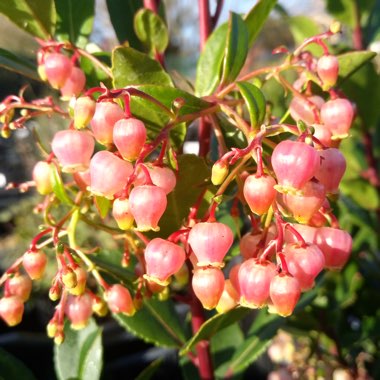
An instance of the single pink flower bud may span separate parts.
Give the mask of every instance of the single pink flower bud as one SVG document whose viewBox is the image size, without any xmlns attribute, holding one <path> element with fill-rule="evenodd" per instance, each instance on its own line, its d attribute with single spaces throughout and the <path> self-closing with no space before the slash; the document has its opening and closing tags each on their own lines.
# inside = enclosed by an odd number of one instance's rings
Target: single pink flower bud
<svg viewBox="0 0 380 380">
<path fill-rule="evenodd" d="M 41 251 L 27 251 L 23 256 L 23 266 L 25 270 L 29 276 L 32 280 L 39 279 L 44 275 L 47 262 L 47 256 Z"/>
<path fill-rule="evenodd" d="M 283 251 L 285 255 L 286 262 L 290 273 L 298 280 L 302 291 L 310 290 L 314 285 L 314 281 L 317 276 L 323 269 L 325 265 L 325 259 L 322 252 L 317 245 L 309 244 L 307 246 L 303 247 L 297 244 L 286 244 Z"/>
<path fill-rule="evenodd" d="M 194 293 L 201 302 L 204 308 L 210 310 L 216 307 L 222 295 L 224 288 L 224 282 L 225 282 L 223 273 L 220 268 L 212 267 L 206 267 L 204 268 L 197 268 L 194 272 L 192 280 L 192 285 Z"/>
<path fill-rule="evenodd" d="M 119 284 L 115 284 L 110 287 L 106 292 L 105 296 L 109 309 L 114 313 L 124 313 L 129 316 L 135 315 L 133 314 L 136 312 L 131 295 L 128 289 L 123 286 Z"/>
<path fill-rule="evenodd" d="M 348 136 L 349 130 L 351 127 L 354 117 L 354 109 L 352 105 L 349 100 L 341 98 L 337 98 L 339 99 L 330 100 L 323 105 L 321 109 L 321 119 L 325 126 L 329 129 L 332 134 L 332 139 L 342 139 Z"/>
<path fill-rule="evenodd" d="M 330 148 L 324 150 L 318 151 L 321 159 L 319 168 L 314 177 L 319 180 L 324 186 L 327 192 L 333 193 L 337 192 L 341 180 L 345 172 L 346 168 L 346 161 L 342 153 L 338 149 L 334 148 Z"/>
<path fill-rule="evenodd" d="M 145 126 L 143 122 L 137 119 L 133 118 L 126 119 L 122 119 L 116 122 L 113 132 L 113 139 L 114 143 L 125 160 L 134 161 L 140 154 L 141 150 L 145 143 L 147 135 Z"/>
<path fill-rule="evenodd" d="M 11 296 L 9 297 L 5 297 L 0 299 L 0 317 L 5 321 L 8 326 L 15 326 L 21 322 L 24 310 L 24 306 L 23 302 L 21 298 L 17 296 Z"/>
<path fill-rule="evenodd" d="M 77 129 L 83 129 L 89 124 L 92 119 L 94 115 L 96 106 L 96 102 L 92 98 L 88 96 L 83 96 L 76 99 L 73 109 L 74 127 Z"/>
<path fill-rule="evenodd" d="M 201 267 L 204 266 L 212 266 L 221 267 L 224 265 L 223 260 L 233 242 L 233 234 L 230 228 L 225 224 L 217 222 L 201 222 L 203 223 L 198 223 L 190 230 L 188 241 L 198 261 L 197 266 Z"/>
<path fill-rule="evenodd" d="M 93 300 L 89 294 L 85 293 L 85 294 L 78 296 L 69 295 L 67 301 L 65 308 L 65 313 L 70 321 L 71 323 L 71 327 L 76 330 L 79 330 L 85 327 L 88 323 L 91 316 L 93 312 L 92 307 Z"/>
<path fill-rule="evenodd" d="M 44 161 L 38 161 L 34 167 L 32 177 L 36 184 L 36 188 L 38 192 L 42 195 L 46 195 L 51 193 L 53 190 L 53 186 L 51 178 L 52 173 L 52 169 L 51 164 L 48 163 Z"/>
<path fill-rule="evenodd" d="M 301 292 L 301 288 L 298 280 L 294 277 L 289 274 L 281 273 L 274 276 L 270 284 L 270 297 L 274 308 L 278 314 L 284 317 L 291 315 L 300 297 Z"/>
<path fill-rule="evenodd" d="M 128 230 L 132 228 L 134 220 L 134 218 L 130 211 L 129 203 L 129 199 L 125 199 L 117 198 L 116 200 L 115 198 L 113 205 L 112 214 L 117 223 L 118 227 L 123 230 Z"/>
<path fill-rule="evenodd" d="M 255 175 L 249 175 L 245 181 L 243 191 L 245 200 L 246 200 L 252 212 L 258 215 L 262 215 L 268 212 L 269 209 L 275 199 L 277 193 L 274 187 L 277 184 L 274 178 L 268 175 L 263 175 L 258 177 Z"/>
<path fill-rule="evenodd" d="M 241 295 L 240 304 L 243 306 L 251 308 L 263 308 L 267 303 L 269 296 L 270 283 L 277 272 L 276 267 L 272 262 L 266 261 L 261 261 L 257 259 L 250 259 L 244 262 L 243 262 L 239 270 L 238 276 L 240 289 L 240 297 Z"/>
<path fill-rule="evenodd" d="M 64 100 L 70 100 L 72 96 L 78 97 L 82 92 L 85 86 L 86 81 L 86 77 L 82 69 L 78 67 L 73 67 L 70 75 L 63 85 L 61 89 L 61 98 Z"/>
<path fill-rule="evenodd" d="M 109 145 L 113 143 L 113 131 L 115 123 L 125 117 L 124 111 L 121 108 L 117 103 L 110 101 L 103 101 L 96 104 L 96 108 L 95 113 L 90 123 L 91 128 L 93 132 L 95 139 L 99 142 L 104 145 Z"/>
<path fill-rule="evenodd" d="M 237 292 L 234 287 L 231 283 L 231 280 L 227 279 L 225 282 L 224 289 L 222 294 L 216 307 L 217 312 L 220 313 L 224 313 L 238 306 L 240 296 Z"/>
<path fill-rule="evenodd" d="M 148 243 L 145 249 L 144 256 L 146 264 L 146 274 L 149 280 L 156 282 L 160 285 L 165 286 L 169 284 L 169 277 L 171 276 L 180 270 L 185 261 L 186 257 L 184 249 L 176 244 L 160 238 L 155 238 Z"/>
<path fill-rule="evenodd" d="M 109 199 L 113 199 L 115 194 L 122 190 L 127 183 L 129 178 L 133 171 L 133 166 L 128 162 L 121 159 L 109 151 L 100 151 L 93 156 L 90 163 L 90 168 L 91 184 L 90 191 L 95 194 L 103 196 Z"/>
<path fill-rule="evenodd" d="M 95 144 L 94 140 L 90 134 L 86 132 L 74 130 L 63 130 L 65 131 L 60 131 L 55 134 L 52 143 L 52 149 L 59 162 L 62 167 L 62 171 L 70 173 L 78 171 L 83 171 L 87 169 L 89 165 L 91 157 L 93 153 Z"/>
<path fill-rule="evenodd" d="M 137 230 L 142 231 L 147 231 L 151 230 L 155 231 L 159 230 L 158 222 L 165 211 L 167 206 L 167 201 L 165 191 L 160 187 L 152 185 L 135 186 L 131 192 L 129 198 L 129 204 L 130 210 L 137 224 Z"/>
<path fill-rule="evenodd" d="M 5 285 L 6 291 L 9 295 L 13 296 L 17 296 L 22 299 L 23 302 L 25 302 L 29 299 L 32 288 L 32 280 L 27 276 L 16 273 L 13 277 L 8 278 Z"/>
<path fill-rule="evenodd" d="M 325 187 L 321 183 L 314 181 L 309 181 L 295 194 L 290 194 L 292 193 L 284 194 L 278 193 L 277 202 L 289 212 L 297 221 L 297 222 L 306 224 L 321 207 L 326 197 Z"/>
<path fill-rule="evenodd" d="M 319 110 L 324 102 L 323 98 L 316 96 L 312 96 L 307 99 L 307 102 L 304 98 L 298 97 L 294 97 L 291 102 L 289 106 L 290 113 L 292 117 L 296 122 L 301 120 L 308 124 L 313 124 L 317 122 L 317 117 L 319 117 Z M 313 104 L 315 107 L 313 110 Z"/>
<path fill-rule="evenodd" d="M 318 152 L 311 146 L 303 142 L 284 140 L 277 145 L 273 151 L 271 160 L 273 169 L 277 178 L 279 186 L 275 187 L 284 192 L 289 191 L 291 192 L 301 188 L 313 177 L 319 168 L 320 164 L 320 158 Z"/>
<path fill-rule="evenodd" d="M 50 53 L 45 55 L 44 62 L 44 72 L 50 84 L 53 88 L 58 89 L 62 87 L 70 76 L 73 68 L 73 64 L 70 58 L 60 53 Z"/>
<path fill-rule="evenodd" d="M 336 84 L 338 78 L 339 68 L 339 62 L 336 56 L 330 55 L 323 55 L 318 59 L 317 66 L 317 73 L 319 77 L 322 81 L 323 86 L 323 90 L 327 91 Z"/>
</svg>

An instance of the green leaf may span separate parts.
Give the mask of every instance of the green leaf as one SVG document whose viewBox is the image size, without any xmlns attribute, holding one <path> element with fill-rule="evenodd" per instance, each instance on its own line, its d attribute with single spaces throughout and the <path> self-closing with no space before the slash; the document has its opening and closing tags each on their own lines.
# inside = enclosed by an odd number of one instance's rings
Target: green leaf
<svg viewBox="0 0 380 380">
<path fill-rule="evenodd" d="M 125 328 L 130 332 L 147 342 L 152 343 L 158 346 L 171 347 L 180 347 L 185 340 L 185 333 L 173 304 L 170 300 L 163 302 L 154 299 L 144 300 L 143 308 L 138 311 L 132 318 L 122 314 L 114 314 L 114 318 Z"/>
<path fill-rule="evenodd" d="M 348 78 L 358 70 L 366 63 L 372 60 L 376 56 L 376 52 L 366 51 L 354 51 L 343 54 L 337 56 L 339 63 L 339 85 Z"/>
<path fill-rule="evenodd" d="M 220 26 L 211 34 L 206 43 L 203 51 L 200 56 L 197 66 L 195 85 L 195 92 L 197 96 L 203 96 L 210 95 L 216 88 L 220 81 L 221 75 L 221 71 L 225 50 L 226 39 L 227 39 L 228 24 L 225 23 Z"/>
<path fill-rule="evenodd" d="M 153 54 L 156 52 L 164 52 L 168 45 L 169 41 L 169 34 L 165 22 L 161 18 L 161 17 L 154 12 L 145 8 L 138 11 L 135 16 L 134 21 L 134 26 L 135 32 L 137 36 L 142 42 L 149 52 Z"/>
<path fill-rule="evenodd" d="M 112 55 L 112 71 L 114 79 L 114 88 L 121 88 L 130 85 L 153 84 L 165 86 L 172 86 L 172 82 L 169 76 L 157 61 L 151 58 L 147 55 L 129 47 L 119 47 L 114 49 Z"/>
<path fill-rule="evenodd" d="M 53 185 L 53 190 L 56 196 L 62 203 L 70 205 L 73 205 L 73 202 L 66 192 L 61 176 L 57 169 L 55 165 L 51 164 L 51 178 Z"/>
<path fill-rule="evenodd" d="M 351 180 L 343 181 L 341 184 L 341 191 L 346 195 L 350 197 L 359 205 L 363 208 L 367 210 L 376 210 L 380 206 L 380 202 L 378 193 L 375 188 L 364 179 L 353 179 Z"/>
<path fill-rule="evenodd" d="M 64 342 L 60 345 L 55 345 L 54 352 L 54 358 L 56 373 L 59 380 L 79 379 L 84 380 L 95 380 L 100 378 L 102 367 L 102 357 L 103 353 L 102 346 L 102 331 L 92 319 L 84 329 L 78 331 L 72 330 L 67 321 L 64 328 L 65 338 Z"/>
<path fill-rule="evenodd" d="M 208 340 L 220 331 L 228 327 L 236 322 L 240 320 L 247 315 L 253 311 L 246 308 L 237 308 L 222 314 L 218 314 L 207 320 L 201 327 L 198 331 L 185 345 L 180 351 L 180 355 L 184 355 L 191 351 L 199 341 L 204 340 Z"/>
<path fill-rule="evenodd" d="M 244 20 L 248 31 L 248 46 L 250 47 L 256 39 L 261 30 L 265 23 L 271 11 L 276 4 L 278 0 L 259 0 L 255 5 L 245 16 Z"/>
<path fill-rule="evenodd" d="M 210 170 L 204 159 L 195 155 L 182 155 L 178 157 L 178 164 L 179 168 L 176 187 L 167 197 L 168 203 L 166 210 L 160 221 L 159 225 L 160 227 L 159 236 L 166 237 L 180 228 L 183 223 L 184 218 L 188 215 L 190 209 L 194 204 L 207 185 L 206 181 L 210 176 Z"/>
<path fill-rule="evenodd" d="M 112 87 L 112 81 L 110 77 L 100 68 L 92 62 L 89 58 L 81 56 L 80 61 L 80 66 L 86 75 L 86 87 L 98 87 L 100 84 L 100 82 L 104 83 L 108 88 Z M 106 65 L 111 67 L 111 54 L 107 52 L 97 52 L 92 54 L 94 57 Z"/>
<path fill-rule="evenodd" d="M 235 13 L 231 12 L 229 21 L 226 45 L 225 49 L 223 65 L 222 84 L 226 85 L 234 81 L 239 74 L 245 62 L 248 51 L 248 32 L 245 24 L 241 16 Z"/>
<path fill-rule="evenodd" d="M 135 379 L 136 380 L 149 380 L 151 379 L 162 364 L 163 362 L 163 358 L 158 358 L 149 364 Z"/>
<path fill-rule="evenodd" d="M 95 196 L 94 198 L 94 202 L 97 209 L 102 219 L 104 219 L 107 215 L 112 205 L 110 200 L 104 197 L 100 196 Z"/>
<path fill-rule="evenodd" d="M 0 66 L 6 69 L 28 77 L 36 80 L 40 80 L 39 76 L 37 75 L 36 66 L 32 63 L 26 59 L 15 55 L 11 52 L 5 49 L 0 48 Z"/>
<path fill-rule="evenodd" d="M 141 44 L 134 31 L 133 22 L 135 14 L 139 9 L 143 7 L 143 0 L 107 0 L 107 6 L 112 24 L 114 28 L 117 38 L 122 45 L 126 41 L 128 41 L 129 45 L 134 48 L 139 49 L 141 48 Z"/>
<path fill-rule="evenodd" d="M 56 20 L 56 15 L 54 1 L 52 0 L 0 0 L 0 13 L 3 14 L 19 27 L 34 36 L 44 39 L 48 39 L 53 36 Z"/>
<path fill-rule="evenodd" d="M 57 15 L 56 36 L 59 41 L 69 41 L 79 47 L 84 48 L 92 31 L 94 18 L 95 7 L 94 0 L 55 0 Z"/>
<path fill-rule="evenodd" d="M 10 379 L 34 380 L 37 380 L 33 374 L 30 369 L 26 367 L 24 363 L 0 347 L 0 378 L 5 380 Z"/>
<path fill-rule="evenodd" d="M 273 315 L 268 315 L 267 310 L 260 310 L 246 337 L 244 342 L 231 358 L 227 372 L 231 375 L 236 374 L 242 371 L 258 358 L 265 350 L 281 326 L 285 324 L 286 319 Z"/>
<path fill-rule="evenodd" d="M 184 104 L 178 112 L 178 116 L 183 116 L 201 111 L 211 106 L 211 104 L 184 91 L 172 87 L 153 85 L 144 85 L 142 86 L 136 86 L 137 89 L 151 96 L 163 104 L 170 113 L 174 101 L 179 98 L 183 100 Z M 168 124 L 171 119 L 168 113 L 150 101 L 141 97 L 133 96 L 131 103 L 131 110 L 134 116 L 142 120 L 146 125 L 148 131 L 148 135 L 151 139 L 155 138 L 162 128 Z M 183 143 L 186 131 L 185 126 L 181 124 L 170 131 L 170 138 L 174 147 L 178 147 Z"/>
<path fill-rule="evenodd" d="M 210 344 L 212 353 L 215 370 L 215 377 L 218 379 L 224 379 L 229 376 L 226 372 L 229 366 L 229 361 L 232 357 L 235 352 L 244 342 L 244 336 L 238 323 L 235 323 L 222 330 L 218 331 L 218 333 L 212 337 Z M 234 377 L 235 380 L 238 378 Z"/>
<path fill-rule="evenodd" d="M 247 82 L 237 82 L 237 85 L 244 99 L 248 109 L 250 115 L 251 125 L 253 129 L 258 129 L 263 121 L 265 116 L 266 108 L 266 101 L 264 96 L 262 92 L 259 88 L 252 84 Z"/>
</svg>

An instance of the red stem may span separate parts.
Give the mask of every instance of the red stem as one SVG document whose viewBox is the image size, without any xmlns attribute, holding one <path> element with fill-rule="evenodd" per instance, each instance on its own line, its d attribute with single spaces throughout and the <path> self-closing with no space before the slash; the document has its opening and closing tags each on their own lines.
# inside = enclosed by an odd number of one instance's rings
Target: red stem
<svg viewBox="0 0 380 380">
<path fill-rule="evenodd" d="M 196 345 L 196 349 L 198 361 L 198 369 L 201 380 L 214 380 L 213 370 L 213 366 L 209 349 L 209 341 L 203 340 Z M 190 305 L 192 318 L 192 326 L 193 334 L 195 335 L 205 321 L 202 305 L 195 295 L 191 287 L 191 296 L 192 296 Z"/>
<path fill-rule="evenodd" d="M 200 45 L 200 50 L 202 51 L 211 32 L 211 19 L 209 5 L 209 0 L 198 0 L 199 16 Z M 208 153 L 210 149 L 210 145 L 211 125 L 203 116 L 199 122 L 199 142 L 200 146 L 199 151 L 199 155 L 204 158 Z"/>
</svg>

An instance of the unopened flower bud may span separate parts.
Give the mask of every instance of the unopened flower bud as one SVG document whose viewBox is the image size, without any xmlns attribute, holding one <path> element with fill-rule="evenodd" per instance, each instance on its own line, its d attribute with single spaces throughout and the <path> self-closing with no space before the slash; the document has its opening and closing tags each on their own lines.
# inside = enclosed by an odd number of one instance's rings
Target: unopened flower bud
<svg viewBox="0 0 380 380">
<path fill-rule="evenodd" d="M 217 186 L 223 183 L 228 174 L 229 168 L 228 163 L 224 160 L 219 160 L 215 162 L 215 163 L 212 167 L 212 171 L 211 180 L 214 185 Z"/>
</svg>

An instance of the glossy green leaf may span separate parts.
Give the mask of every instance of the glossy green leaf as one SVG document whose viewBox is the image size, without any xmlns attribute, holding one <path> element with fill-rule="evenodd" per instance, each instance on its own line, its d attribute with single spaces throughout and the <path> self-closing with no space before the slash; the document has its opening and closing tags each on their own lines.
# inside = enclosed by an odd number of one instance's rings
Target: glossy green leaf
<svg viewBox="0 0 380 380">
<path fill-rule="evenodd" d="M 244 19 L 248 32 L 248 40 L 249 48 L 253 44 L 265 23 L 271 11 L 276 4 L 278 0 L 259 0 L 255 5 L 245 16 Z"/>
<path fill-rule="evenodd" d="M 185 340 L 185 334 L 177 313 L 171 300 L 163 302 L 153 299 L 149 300 L 145 300 L 143 306 L 132 318 L 122 314 L 114 314 L 114 318 L 125 328 L 130 332 L 147 342 L 152 343 L 158 346 L 171 347 L 180 347 Z"/>
<path fill-rule="evenodd" d="M 0 378 L 5 380 L 10 379 L 35 380 L 36 379 L 31 370 L 25 366 L 25 364 L 21 361 L 0 347 Z"/>
<path fill-rule="evenodd" d="M 245 62 L 248 52 L 248 32 L 245 24 L 241 16 L 235 13 L 231 12 L 228 27 L 227 39 L 226 44 L 223 63 L 223 72 L 221 81 L 223 85 L 227 85 L 235 80 L 239 74 Z"/>
<path fill-rule="evenodd" d="M 135 16 L 134 21 L 134 26 L 135 32 L 137 36 L 143 44 L 151 53 L 160 52 L 164 52 L 168 45 L 169 41 L 169 34 L 165 22 L 161 18 L 161 17 L 154 12 L 145 8 L 138 11 Z"/>
<path fill-rule="evenodd" d="M 157 61 L 151 58 L 147 55 L 129 47 L 119 47 L 114 49 L 112 55 L 112 71 L 114 79 L 114 88 L 121 88 L 130 85 L 153 84 L 164 86 L 171 86 L 172 82 L 169 76 Z"/>
<path fill-rule="evenodd" d="M 124 44 L 126 40 L 130 46 L 137 49 L 141 49 L 141 44 L 134 31 L 133 22 L 135 14 L 139 9 L 143 7 L 143 0 L 107 0 L 107 6 L 112 24 L 114 28 L 117 37 L 120 43 Z"/>
<path fill-rule="evenodd" d="M 168 204 L 166 210 L 159 223 L 160 228 L 159 235 L 163 237 L 166 237 L 180 228 L 190 209 L 194 204 L 200 195 L 205 189 L 207 185 L 207 181 L 210 177 L 210 170 L 204 159 L 195 155 L 186 154 L 178 157 L 179 172 L 178 173 L 176 189 L 167 196 Z"/>
<path fill-rule="evenodd" d="M 257 359 L 266 349 L 277 332 L 280 327 L 285 324 L 286 319 L 273 315 L 269 315 L 267 310 L 260 310 L 246 337 L 244 342 L 231 358 L 227 372 L 232 375 L 242 371 Z"/>
<path fill-rule="evenodd" d="M 36 80 L 40 80 L 37 74 L 36 66 L 32 63 L 26 59 L 18 56 L 7 50 L 0 47 L 0 66 L 6 69 L 28 77 Z"/>
<path fill-rule="evenodd" d="M 163 358 L 159 358 L 150 363 L 135 379 L 136 380 L 149 380 L 151 379 L 162 364 L 163 362 Z"/>
<path fill-rule="evenodd" d="M 179 98 L 183 100 L 184 104 L 178 112 L 178 116 L 184 116 L 192 113 L 196 113 L 211 106 L 211 104 L 184 91 L 172 87 L 153 85 L 145 85 L 141 86 L 136 86 L 137 89 L 151 96 L 160 102 L 166 107 L 166 111 L 150 101 L 141 97 L 136 96 L 132 96 L 131 109 L 133 115 L 145 122 L 148 132 L 149 138 L 154 138 L 169 122 L 174 115 L 170 111 L 175 100 Z M 183 143 L 186 131 L 185 125 L 182 123 L 170 131 L 170 138 L 175 147 L 179 147 Z"/>
<path fill-rule="evenodd" d="M 56 196 L 62 203 L 70 205 L 73 205 L 73 202 L 68 195 L 66 191 L 60 174 L 57 169 L 55 165 L 51 164 L 51 178 L 53 185 L 53 190 Z"/>
<path fill-rule="evenodd" d="M 94 202 L 97 209 L 102 219 L 104 219 L 107 215 L 112 205 L 110 200 L 104 197 L 100 196 L 95 196 L 94 198 Z"/>
<path fill-rule="evenodd" d="M 53 37 L 56 20 L 56 14 L 54 2 L 53 0 L 0 0 L 0 13 L 3 14 L 19 27 L 34 36 L 44 39 L 48 39 Z"/>
<path fill-rule="evenodd" d="M 337 56 L 339 63 L 339 84 L 341 84 L 344 80 L 348 78 L 358 70 L 366 63 L 372 60 L 376 56 L 376 52 L 366 51 L 354 51 L 343 54 Z"/>
<path fill-rule="evenodd" d="M 247 82 L 238 82 L 237 85 L 244 99 L 248 109 L 250 115 L 251 127 L 254 129 L 258 129 L 263 121 L 265 116 L 266 108 L 266 101 L 264 96 L 262 92 L 259 88 L 252 84 Z"/>
<path fill-rule="evenodd" d="M 208 39 L 198 61 L 196 73 L 195 88 L 196 95 L 201 96 L 210 95 L 216 88 L 220 81 L 222 73 L 221 72 L 225 50 L 228 27 L 228 23 L 224 23 L 213 32 Z"/>
<path fill-rule="evenodd" d="M 74 379 L 89 380 L 95 380 L 100 378 L 102 367 L 102 358 L 103 354 L 102 343 L 102 331 L 92 319 L 84 329 L 78 331 L 71 329 L 70 324 L 67 322 L 64 329 L 65 339 L 61 345 L 55 345 L 54 352 L 54 361 L 57 376 L 59 380 L 70 380 Z"/>
<path fill-rule="evenodd" d="M 238 323 L 235 323 L 221 330 L 215 335 L 211 339 L 210 343 L 213 360 L 215 370 L 215 377 L 218 379 L 224 379 L 228 377 L 226 372 L 229 366 L 229 361 L 233 356 L 235 352 L 245 340 L 244 335 Z M 235 375 L 234 380 L 239 380 Z"/>
<path fill-rule="evenodd" d="M 56 36 L 59 41 L 69 41 L 79 47 L 84 48 L 92 31 L 94 18 L 95 6 L 94 0 L 55 0 L 57 15 Z"/>
<path fill-rule="evenodd" d="M 86 57 L 81 56 L 80 61 L 80 66 L 86 75 L 86 87 L 98 87 L 102 81 L 108 88 L 112 87 L 112 79 L 98 66 L 92 61 Z M 111 54 L 107 52 L 97 52 L 92 54 L 95 58 L 107 66 L 111 67 Z"/>
<path fill-rule="evenodd" d="M 186 344 L 181 350 L 179 355 L 184 355 L 194 348 L 197 343 L 202 340 L 208 340 L 220 331 L 229 326 L 240 320 L 247 315 L 253 311 L 246 308 L 237 308 L 223 314 L 218 314 L 209 319 L 203 324 L 199 330 Z"/>
</svg>

